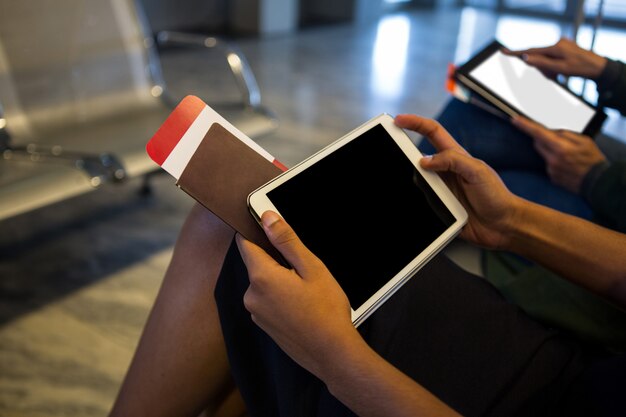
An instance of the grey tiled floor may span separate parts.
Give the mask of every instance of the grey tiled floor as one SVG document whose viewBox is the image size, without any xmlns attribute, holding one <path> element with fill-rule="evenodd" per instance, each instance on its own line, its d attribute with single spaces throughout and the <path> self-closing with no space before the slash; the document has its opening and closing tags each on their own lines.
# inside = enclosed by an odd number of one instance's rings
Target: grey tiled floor
<svg viewBox="0 0 626 417">
<path fill-rule="evenodd" d="M 139 182 L 108 188 L 0 223 L 0 416 L 105 416 L 115 395 L 168 262 L 177 232 L 192 203 L 165 174 L 154 178 L 154 193 L 149 197 L 138 197 Z M 282 123 L 276 132 L 258 142 L 289 166 L 296 163 L 378 113 L 410 112 L 434 116 L 447 99 L 443 87 L 447 65 L 459 52 L 459 46 L 475 48 L 494 35 L 497 17 L 480 14 L 469 29 L 460 11 L 414 11 L 362 26 L 339 25 L 305 30 L 297 35 L 239 42 L 257 74 L 266 104 L 277 113 Z M 195 93 L 210 101 L 224 99 L 229 94 L 206 86 L 228 84 L 229 78 L 217 65 L 205 71 L 204 57 L 189 51 L 167 51 L 163 61 L 173 90 L 179 94 Z M 471 36 L 458 41 L 459 31 L 471 31 Z"/>
</svg>

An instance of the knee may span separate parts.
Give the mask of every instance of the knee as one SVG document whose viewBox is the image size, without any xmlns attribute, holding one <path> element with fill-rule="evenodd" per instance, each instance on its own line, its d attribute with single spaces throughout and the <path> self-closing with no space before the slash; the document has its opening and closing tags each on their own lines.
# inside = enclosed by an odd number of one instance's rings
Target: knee
<svg viewBox="0 0 626 417">
<path fill-rule="evenodd" d="M 190 273 L 194 276 L 201 276 L 205 279 L 209 279 L 211 286 L 214 286 L 216 280 L 235 233 L 228 225 L 212 213 L 197 203 L 189 214 L 182 228 L 174 250 L 169 273 L 173 269 Z"/>
</svg>

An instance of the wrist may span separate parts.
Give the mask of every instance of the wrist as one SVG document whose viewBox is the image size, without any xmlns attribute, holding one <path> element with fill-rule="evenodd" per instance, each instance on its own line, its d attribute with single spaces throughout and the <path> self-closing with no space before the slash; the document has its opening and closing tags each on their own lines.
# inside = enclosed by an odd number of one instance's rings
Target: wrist
<svg viewBox="0 0 626 417">
<path fill-rule="evenodd" d="M 334 395 L 347 383 L 351 380 L 350 374 L 358 371 L 363 365 L 371 361 L 371 354 L 376 355 L 354 327 L 353 330 L 345 334 L 326 345 L 326 353 L 320 358 L 318 370 L 315 373 L 317 377 L 325 383 L 329 391 Z"/>
<path fill-rule="evenodd" d="M 503 238 L 498 248 L 500 250 L 515 252 L 530 223 L 532 222 L 532 211 L 534 207 L 533 203 L 520 197 L 515 196 L 509 209 L 509 213 L 504 223 L 499 227 Z"/>
<path fill-rule="evenodd" d="M 520 199 L 522 204 L 520 205 L 515 224 L 510 230 L 510 236 L 506 250 L 530 259 L 535 259 L 537 256 L 537 251 L 542 252 L 546 246 L 551 245 L 556 237 L 565 232 L 562 228 L 560 213 L 548 207 L 532 202 L 526 200 Z"/>
<path fill-rule="evenodd" d="M 590 61 L 590 71 L 589 78 L 594 81 L 596 81 L 600 78 L 604 71 L 607 65 L 608 60 L 604 57 L 590 52 L 592 55 Z"/>
</svg>

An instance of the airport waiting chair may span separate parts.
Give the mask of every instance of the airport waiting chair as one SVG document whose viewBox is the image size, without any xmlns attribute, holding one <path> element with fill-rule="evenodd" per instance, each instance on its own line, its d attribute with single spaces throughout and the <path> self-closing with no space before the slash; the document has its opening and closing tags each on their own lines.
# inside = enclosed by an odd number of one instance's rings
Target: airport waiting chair
<svg viewBox="0 0 626 417">
<path fill-rule="evenodd" d="M 3 1 L 0 5 L 0 156 L 0 220 L 89 191 L 105 183 L 118 183 L 128 178 L 146 175 L 159 169 L 146 155 L 145 144 L 181 97 L 170 97 L 163 79 L 154 37 L 145 20 L 140 4 L 132 0 L 38 0 L 34 1 Z M 156 36 L 157 42 L 222 51 L 241 93 L 241 102 L 220 108 L 219 104 L 209 103 L 250 137 L 257 137 L 276 128 L 276 119 L 261 106 L 261 98 L 254 76 L 243 55 L 231 46 L 217 38 L 164 31 Z"/>
</svg>

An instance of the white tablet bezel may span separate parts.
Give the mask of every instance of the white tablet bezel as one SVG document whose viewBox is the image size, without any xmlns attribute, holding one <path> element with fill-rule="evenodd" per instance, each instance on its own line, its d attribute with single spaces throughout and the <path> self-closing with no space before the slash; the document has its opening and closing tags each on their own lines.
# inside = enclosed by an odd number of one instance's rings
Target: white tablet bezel
<svg viewBox="0 0 626 417">
<path fill-rule="evenodd" d="M 361 323 L 386 300 L 405 282 L 459 233 L 467 220 L 467 213 L 463 207 L 450 190 L 436 173 L 423 170 L 418 163 L 422 155 L 403 130 L 395 125 L 393 118 L 387 114 L 383 114 L 372 119 L 282 174 L 251 193 L 248 197 L 248 206 L 255 219 L 259 222 L 261 214 L 268 210 L 280 213 L 268 198 L 267 193 L 276 188 L 315 163 L 360 136 L 366 131 L 379 124 L 383 126 L 390 136 L 430 186 L 451 213 L 455 219 L 454 223 L 441 235 L 397 274 L 375 293 L 362 305 L 352 312 L 352 321 L 356 327 Z"/>
</svg>

